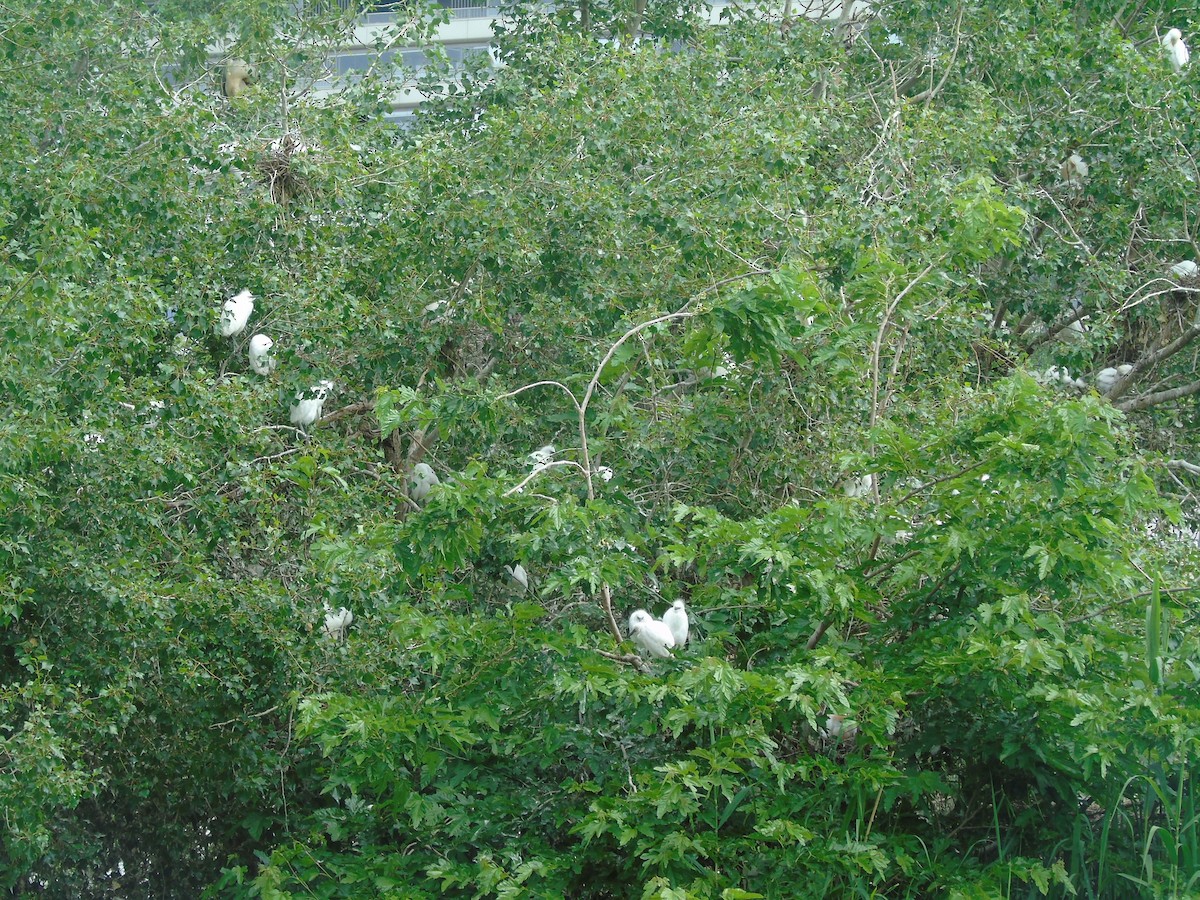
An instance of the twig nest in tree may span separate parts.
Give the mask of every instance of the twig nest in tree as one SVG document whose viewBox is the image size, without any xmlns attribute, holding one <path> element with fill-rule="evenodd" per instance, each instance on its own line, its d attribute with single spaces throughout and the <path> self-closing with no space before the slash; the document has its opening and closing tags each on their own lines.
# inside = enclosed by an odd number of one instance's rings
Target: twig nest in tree
<svg viewBox="0 0 1200 900">
<path fill-rule="evenodd" d="M 654 657 L 662 658 L 671 656 L 670 650 L 675 646 L 675 640 L 669 627 L 661 621 L 654 619 L 646 610 L 638 609 L 631 616 L 629 622 L 630 637 L 639 648 Z"/>
<path fill-rule="evenodd" d="M 1162 38 L 1161 43 L 1167 54 L 1174 71 L 1178 74 L 1190 62 L 1190 55 L 1187 47 L 1182 38 L 1181 30 L 1172 27 Z"/>
<path fill-rule="evenodd" d="M 1108 367 L 1101 370 L 1097 373 L 1095 380 L 1097 390 L 1101 395 L 1109 395 L 1120 380 L 1132 373 L 1133 365 L 1124 364 L 1117 367 Z"/>
<path fill-rule="evenodd" d="M 342 607 L 335 611 L 326 603 L 323 631 L 326 636 L 336 641 L 343 641 L 354 618 L 352 613 L 349 609 Z"/>
<path fill-rule="evenodd" d="M 249 290 L 244 290 L 224 302 L 217 328 L 219 334 L 224 337 L 230 337 L 235 336 L 244 330 L 254 308 L 254 298 Z"/>
<path fill-rule="evenodd" d="M 427 463 L 418 463 L 413 468 L 408 479 L 408 495 L 417 504 L 424 505 L 433 487 L 439 484 L 439 478 L 432 468 Z"/>
<path fill-rule="evenodd" d="M 689 621 L 685 603 L 682 599 L 676 599 L 662 616 L 662 621 L 670 631 L 676 646 L 682 647 L 688 641 Z"/>
<path fill-rule="evenodd" d="M 268 376 L 274 371 L 277 362 L 272 353 L 273 342 L 271 338 L 262 333 L 253 335 L 250 341 L 249 350 L 249 363 L 252 370 L 262 376 Z"/>
<path fill-rule="evenodd" d="M 290 409 L 290 420 L 292 424 L 301 428 L 306 428 L 316 422 L 322 415 L 323 403 L 333 388 L 333 381 L 323 380 L 314 387 L 298 392 L 295 398 L 295 402 Z"/>
<path fill-rule="evenodd" d="M 1073 187 L 1081 188 L 1088 177 L 1090 169 L 1088 163 L 1077 153 L 1073 153 L 1060 165 L 1060 173 L 1064 181 Z"/>
</svg>

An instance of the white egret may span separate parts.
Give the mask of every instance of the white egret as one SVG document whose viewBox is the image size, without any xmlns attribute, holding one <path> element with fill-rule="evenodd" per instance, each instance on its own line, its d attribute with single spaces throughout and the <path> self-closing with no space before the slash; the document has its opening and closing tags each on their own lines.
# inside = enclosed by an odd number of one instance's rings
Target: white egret
<svg viewBox="0 0 1200 900">
<path fill-rule="evenodd" d="M 336 641 L 343 641 L 354 618 L 353 613 L 345 607 L 341 607 L 336 611 L 332 610 L 328 603 L 324 603 L 325 614 L 323 631 L 327 636 Z"/>
<path fill-rule="evenodd" d="M 1134 367 L 1129 364 L 1124 364 L 1117 367 L 1107 367 L 1098 372 L 1095 379 L 1097 391 L 1103 395 L 1110 394 L 1119 381 L 1130 374 Z"/>
<path fill-rule="evenodd" d="M 522 593 L 528 592 L 529 586 L 528 575 L 522 564 L 518 563 L 514 565 L 505 565 L 504 570 L 511 581 L 521 589 Z"/>
<path fill-rule="evenodd" d="M 858 477 L 852 477 L 844 481 L 842 486 L 844 494 L 849 498 L 860 498 L 869 495 L 873 489 L 874 485 L 874 478 L 873 473 Z"/>
<path fill-rule="evenodd" d="M 222 75 L 221 92 L 227 99 L 232 99 L 241 94 L 254 79 L 254 73 L 252 68 L 245 60 L 238 58 L 232 58 L 226 61 Z"/>
<path fill-rule="evenodd" d="M 290 420 L 292 424 L 302 428 L 306 428 L 312 425 L 321 417 L 323 404 L 334 386 L 332 381 L 322 380 L 319 384 L 306 391 L 302 390 L 296 394 L 295 402 L 290 409 Z"/>
<path fill-rule="evenodd" d="M 675 640 L 669 627 L 661 621 L 653 618 L 646 610 L 638 609 L 633 612 L 629 621 L 630 637 L 639 647 L 653 657 L 665 658 L 671 656 L 670 650 L 675 646 Z"/>
<path fill-rule="evenodd" d="M 1172 27 L 1161 39 L 1162 46 L 1166 50 L 1174 71 L 1178 74 L 1189 63 L 1190 55 L 1187 47 L 1182 38 L 1181 30 Z"/>
<path fill-rule="evenodd" d="M 853 741 L 858 732 L 858 727 L 844 715 L 838 714 L 829 714 L 826 719 L 823 735 L 826 739 L 841 744 Z"/>
<path fill-rule="evenodd" d="M 614 476 L 614 472 L 610 467 L 604 466 L 598 466 L 594 473 L 601 478 L 605 482 L 611 481 Z"/>
<path fill-rule="evenodd" d="M 432 468 L 424 462 L 415 464 L 408 478 L 408 489 L 409 497 L 419 505 L 423 505 L 433 487 L 439 483 L 439 478 Z"/>
<path fill-rule="evenodd" d="M 1170 270 L 1171 274 L 1175 277 L 1182 280 L 1192 280 L 1200 277 L 1200 267 L 1195 260 L 1184 260 L 1173 265 Z"/>
<path fill-rule="evenodd" d="M 1073 153 L 1061 164 L 1060 171 L 1062 178 L 1074 187 L 1082 187 L 1090 172 L 1090 168 L 1087 162 L 1077 153 Z"/>
<path fill-rule="evenodd" d="M 254 308 L 254 298 L 249 290 L 244 290 L 224 302 L 218 326 L 218 333 L 225 338 L 235 336 L 244 330 Z"/>
<path fill-rule="evenodd" d="M 544 466 L 553 460 L 556 450 L 554 446 L 548 444 L 532 452 L 528 455 L 527 460 L 530 465 L 535 467 Z"/>
<path fill-rule="evenodd" d="M 277 362 L 271 351 L 273 344 L 272 338 L 260 333 L 253 336 L 250 341 L 249 350 L 249 363 L 252 370 L 256 373 L 263 376 L 268 376 L 276 369 Z"/>
<path fill-rule="evenodd" d="M 682 647 L 688 640 L 689 621 L 684 600 L 676 599 L 662 617 L 662 621 L 670 630 L 676 646 Z"/>
</svg>

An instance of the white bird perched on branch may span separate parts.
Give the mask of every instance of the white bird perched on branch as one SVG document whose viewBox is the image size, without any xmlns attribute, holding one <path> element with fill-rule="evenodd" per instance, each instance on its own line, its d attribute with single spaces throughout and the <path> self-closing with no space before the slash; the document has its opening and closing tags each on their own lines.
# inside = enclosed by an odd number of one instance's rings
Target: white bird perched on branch
<svg viewBox="0 0 1200 900">
<path fill-rule="evenodd" d="M 1090 168 L 1088 164 L 1079 153 L 1072 153 L 1060 167 L 1060 173 L 1063 179 L 1073 186 L 1082 187 L 1090 172 Z"/>
<path fill-rule="evenodd" d="M 554 446 L 548 444 L 532 452 L 528 455 L 527 460 L 530 465 L 535 467 L 544 466 L 553 460 L 556 450 Z"/>
<path fill-rule="evenodd" d="M 653 618 L 646 610 L 638 609 L 633 612 L 629 621 L 630 637 L 639 647 L 653 657 L 665 658 L 671 656 L 670 650 L 675 646 L 675 640 L 670 628 L 661 621 Z"/>
<path fill-rule="evenodd" d="M 848 478 L 843 482 L 842 487 L 844 494 L 849 498 L 860 498 L 869 495 L 873 489 L 874 485 L 874 474 L 868 474 L 861 476 Z"/>
<path fill-rule="evenodd" d="M 504 570 L 511 581 L 521 589 L 522 593 L 528 592 L 529 586 L 528 575 L 522 564 L 518 563 L 514 565 L 505 565 Z"/>
<path fill-rule="evenodd" d="M 1129 364 L 1123 364 L 1117 367 L 1107 367 L 1098 372 L 1095 379 L 1097 391 L 1103 395 L 1109 394 L 1121 379 L 1129 375 L 1133 371 L 1133 366 Z"/>
<path fill-rule="evenodd" d="M 275 370 L 277 362 L 272 353 L 273 342 L 271 338 L 264 334 L 258 333 L 251 338 L 249 348 L 249 363 L 252 370 L 263 377 L 268 376 Z"/>
<path fill-rule="evenodd" d="M 676 599 L 663 615 L 661 619 L 671 632 L 676 646 L 682 647 L 688 640 L 689 621 L 684 600 Z"/>
<path fill-rule="evenodd" d="M 244 330 L 254 308 L 254 298 L 249 290 L 244 290 L 224 302 L 218 326 L 218 333 L 225 338 L 235 336 Z"/>
<path fill-rule="evenodd" d="M 325 602 L 324 606 L 325 614 L 323 632 L 332 639 L 339 642 L 343 641 L 354 618 L 353 613 L 345 607 L 341 607 L 336 611 L 332 610 L 329 604 Z"/>
<path fill-rule="evenodd" d="M 223 96 L 229 99 L 233 99 L 245 90 L 248 85 L 255 79 L 252 67 L 242 58 L 232 58 L 226 61 L 222 75 L 221 91 Z"/>
<path fill-rule="evenodd" d="M 432 468 L 424 462 L 415 464 L 408 478 L 408 489 L 409 497 L 420 506 L 424 504 L 434 486 L 439 484 L 439 478 Z"/>
<path fill-rule="evenodd" d="M 1175 277 L 1181 280 L 1192 280 L 1200 277 L 1200 266 L 1196 261 L 1188 260 L 1184 260 L 1173 265 L 1170 270 L 1171 274 Z"/>
<path fill-rule="evenodd" d="M 296 394 L 295 402 L 290 409 L 290 422 L 302 429 L 312 425 L 321 417 L 323 404 L 325 400 L 333 388 L 333 381 L 323 380 L 315 386 L 306 391 L 302 390 Z"/>
<path fill-rule="evenodd" d="M 1190 55 L 1187 47 L 1182 38 L 1181 30 L 1172 27 L 1163 37 L 1161 41 L 1162 45 L 1166 50 L 1174 71 L 1178 74 L 1189 63 Z"/>
</svg>

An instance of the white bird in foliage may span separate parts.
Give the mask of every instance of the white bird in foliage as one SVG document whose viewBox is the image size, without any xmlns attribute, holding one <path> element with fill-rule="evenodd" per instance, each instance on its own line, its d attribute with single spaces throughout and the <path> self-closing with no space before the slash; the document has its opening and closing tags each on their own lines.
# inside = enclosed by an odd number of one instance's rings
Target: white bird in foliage
<svg viewBox="0 0 1200 900">
<path fill-rule="evenodd" d="M 253 69 L 245 60 L 238 58 L 233 58 L 226 61 L 222 75 L 221 92 L 227 99 L 232 99 L 241 94 L 254 79 Z"/>
<path fill-rule="evenodd" d="M 408 478 L 408 491 L 410 499 L 423 506 L 433 487 L 439 483 L 439 479 L 435 471 L 427 464 L 422 462 L 415 465 Z"/>
<path fill-rule="evenodd" d="M 662 620 L 670 631 L 676 646 L 682 647 L 688 640 L 689 621 L 684 600 L 676 599 L 663 615 Z"/>
<path fill-rule="evenodd" d="M 1068 182 L 1071 186 L 1082 187 L 1090 172 L 1090 168 L 1087 162 L 1077 153 L 1072 153 L 1059 169 L 1063 179 Z"/>
<path fill-rule="evenodd" d="M 249 347 L 249 363 L 252 370 L 262 376 L 268 376 L 275 370 L 277 362 L 271 351 L 273 344 L 272 338 L 262 333 L 254 335 L 251 339 Z"/>
<path fill-rule="evenodd" d="M 661 621 L 653 618 L 646 610 L 638 609 L 632 613 L 629 622 L 630 637 L 639 647 L 653 657 L 665 658 L 671 656 L 670 650 L 675 646 L 675 640 L 670 628 Z"/>
<path fill-rule="evenodd" d="M 874 478 L 873 474 L 868 474 L 860 477 L 852 477 L 846 480 L 843 484 L 843 490 L 845 495 L 849 498 L 858 498 L 866 496 L 871 493 L 874 486 Z"/>
<path fill-rule="evenodd" d="M 1163 37 L 1161 43 L 1167 52 L 1174 71 L 1178 74 L 1189 63 L 1190 55 L 1187 47 L 1182 38 L 1181 30 L 1172 27 Z"/>
<path fill-rule="evenodd" d="M 1170 271 L 1173 276 L 1182 280 L 1192 280 L 1200 277 L 1200 265 L 1195 261 L 1189 260 L 1185 260 L 1177 263 L 1171 267 Z"/>
<path fill-rule="evenodd" d="M 218 333 L 225 338 L 235 336 L 244 330 L 254 308 L 254 298 L 249 290 L 244 290 L 224 302 L 218 326 Z"/>
<path fill-rule="evenodd" d="M 296 394 L 295 401 L 290 409 L 290 420 L 292 424 L 301 428 L 307 428 L 316 422 L 321 416 L 324 401 L 333 389 L 333 382 L 328 380 L 322 380 L 319 384 L 306 391 L 302 390 Z"/>
<path fill-rule="evenodd" d="M 332 610 L 328 603 L 324 604 L 325 614 L 323 631 L 327 636 L 336 641 L 343 641 L 354 618 L 353 613 L 345 607 L 341 607 L 336 611 Z"/>
<path fill-rule="evenodd" d="M 1097 391 L 1103 395 L 1110 394 L 1119 381 L 1130 374 L 1134 367 L 1129 364 L 1124 364 L 1117 367 L 1107 367 L 1098 372 L 1095 379 Z"/>
<path fill-rule="evenodd" d="M 556 450 L 553 445 L 546 445 L 528 454 L 527 459 L 529 464 L 535 467 L 544 466 L 553 460 Z"/>
<path fill-rule="evenodd" d="M 517 564 L 504 566 L 504 571 L 512 582 L 516 585 L 520 587 L 523 593 L 528 591 L 529 585 L 528 575 L 522 564 L 518 563 Z"/>
</svg>

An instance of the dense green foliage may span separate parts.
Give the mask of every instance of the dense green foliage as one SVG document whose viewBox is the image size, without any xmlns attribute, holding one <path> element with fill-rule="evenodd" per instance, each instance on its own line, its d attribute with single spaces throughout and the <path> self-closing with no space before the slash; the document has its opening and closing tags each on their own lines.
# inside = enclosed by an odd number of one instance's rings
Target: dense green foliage
<svg viewBox="0 0 1200 900">
<path fill-rule="evenodd" d="M 501 68 L 470 68 L 402 132 L 379 119 L 401 73 L 380 70 L 332 96 L 313 87 L 355 14 L 270 2 L 136 4 L 18 0 L 0 12 L 5 173 L 0 189 L 0 886 L 57 897 L 802 897 L 1200 896 L 1200 647 L 1196 615 L 1199 287 L 1169 269 L 1196 256 L 1200 69 L 1170 70 L 1157 35 L 1200 26 L 1195 7 L 1003 0 L 891 4 L 859 29 L 760 10 L 707 28 L 690 8 L 587 1 L 550 15 L 522 2 L 500 34 Z M 677 598 L 691 609 L 692 640 L 670 660 L 637 657 L 625 625 L 637 607 L 659 614 Z M 323 419 L 304 433 L 286 423 L 292 397 L 323 379 L 336 382 Z M 241 97 L 222 98 L 212 46 L 253 61 L 256 80 Z M 224 299 L 245 288 L 258 298 L 248 330 L 229 339 L 213 331 Z M 249 370 L 246 344 L 260 330 L 274 338 L 278 370 L 266 379 Z M 421 462 L 443 479 L 423 506 L 408 499 L 408 475 Z M 355 614 L 344 642 L 322 634 L 326 604 Z M 1095 372 L 1126 362 L 1134 371 L 1107 397 L 1093 389 Z M 437 19 L 414 7 L 408 41 L 422 41 Z M 1082 390 L 1039 375 L 1053 364 L 1085 377 Z M 534 470 L 527 454 L 552 443 L 554 464 Z M 1088 161 L 1087 178 L 1061 174 L 1072 152 Z M 1071 332 L 1072 297 L 1081 300 L 1088 330 Z M 518 561 L 531 575 L 528 592 L 504 575 Z"/>
</svg>

